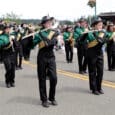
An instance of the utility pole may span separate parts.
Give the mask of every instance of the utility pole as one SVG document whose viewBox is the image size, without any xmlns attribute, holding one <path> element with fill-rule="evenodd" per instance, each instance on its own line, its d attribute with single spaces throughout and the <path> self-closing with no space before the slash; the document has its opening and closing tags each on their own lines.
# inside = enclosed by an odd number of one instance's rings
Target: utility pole
<svg viewBox="0 0 115 115">
<path fill-rule="evenodd" d="M 88 3 L 88 5 L 92 8 L 94 8 L 94 13 L 96 18 L 97 12 L 97 4 L 96 0 L 89 0 Z"/>
<path fill-rule="evenodd" d="M 97 15 L 97 1 L 95 0 L 95 18 Z"/>
</svg>

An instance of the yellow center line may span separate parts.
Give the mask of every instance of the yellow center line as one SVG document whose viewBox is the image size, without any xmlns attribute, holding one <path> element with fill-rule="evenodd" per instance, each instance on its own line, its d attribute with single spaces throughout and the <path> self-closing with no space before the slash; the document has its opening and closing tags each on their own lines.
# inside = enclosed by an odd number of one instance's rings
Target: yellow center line
<svg viewBox="0 0 115 115">
<path fill-rule="evenodd" d="M 76 78 L 82 80 L 88 81 L 88 76 L 83 75 L 75 73 L 73 73 L 66 71 L 58 69 L 57 68 L 57 73 L 68 77 Z M 115 83 L 103 80 L 103 84 L 102 82 L 103 85 L 108 87 L 115 88 Z M 38 66 L 34 64 L 33 64 L 28 61 L 23 61 L 23 63 L 32 67 L 35 68 Z"/>
<path fill-rule="evenodd" d="M 79 78 L 84 79 L 88 80 L 88 76 L 75 73 L 73 73 L 61 70 L 57 70 L 60 72 L 64 72 L 69 74 L 74 75 L 75 78 Z M 107 83 L 113 85 L 115 85 L 115 83 L 103 80 L 103 83 Z M 82 77 L 83 78 L 81 78 L 81 77 Z"/>
</svg>

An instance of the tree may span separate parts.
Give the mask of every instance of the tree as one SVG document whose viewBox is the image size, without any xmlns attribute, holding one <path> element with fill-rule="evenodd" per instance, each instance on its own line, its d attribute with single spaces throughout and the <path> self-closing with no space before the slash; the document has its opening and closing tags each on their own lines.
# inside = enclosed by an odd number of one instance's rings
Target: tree
<svg viewBox="0 0 115 115">
<path fill-rule="evenodd" d="M 21 22 L 20 17 L 20 16 L 12 12 L 11 13 L 7 13 L 4 15 L 2 15 L 2 19 L 7 22 L 15 22 L 19 24 Z"/>
</svg>

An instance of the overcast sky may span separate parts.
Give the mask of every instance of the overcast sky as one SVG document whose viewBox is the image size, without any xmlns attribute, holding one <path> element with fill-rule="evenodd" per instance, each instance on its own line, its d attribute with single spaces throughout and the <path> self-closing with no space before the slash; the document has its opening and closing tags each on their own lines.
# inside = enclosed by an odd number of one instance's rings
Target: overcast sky
<svg viewBox="0 0 115 115">
<path fill-rule="evenodd" d="M 50 16 L 54 16 L 55 18 L 63 20 L 63 19 L 67 19 L 74 20 L 82 16 L 85 16 L 94 14 L 94 9 L 90 8 L 87 4 L 87 2 L 90 0 L 0 0 L 0 16 L 7 13 L 14 12 L 16 14 L 21 16 L 21 18 L 32 19 L 39 19 L 45 15 L 49 14 Z M 111 12 L 109 11 L 115 12 L 115 0 L 97 0 L 97 14 L 99 14 L 101 12 Z"/>
</svg>

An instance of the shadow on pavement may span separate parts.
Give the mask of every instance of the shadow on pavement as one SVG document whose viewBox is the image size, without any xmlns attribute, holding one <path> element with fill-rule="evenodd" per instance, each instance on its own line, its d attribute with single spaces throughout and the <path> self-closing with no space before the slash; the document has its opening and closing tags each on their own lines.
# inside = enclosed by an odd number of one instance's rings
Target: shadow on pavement
<svg viewBox="0 0 115 115">
<path fill-rule="evenodd" d="M 62 87 L 62 88 L 57 90 L 58 93 L 63 93 L 61 92 L 68 93 L 79 93 L 77 92 L 82 93 L 83 93 L 87 94 L 91 92 L 87 89 L 83 89 L 82 87 L 73 87 L 67 86 L 69 87 Z"/>
<path fill-rule="evenodd" d="M 4 81 L 0 81 L 0 87 L 6 87 L 5 84 L 5 82 Z"/>
<path fill-rule="evenodd" d="M 33 105 L 38 105 L 36 106 L 41 105 L 41 103 L 39 99 L 37 99 L 30 97 L 16 96 L 18 97 L 15 97 L 9 100 L 7 103 L 19 103 Z"/>
</svg>

